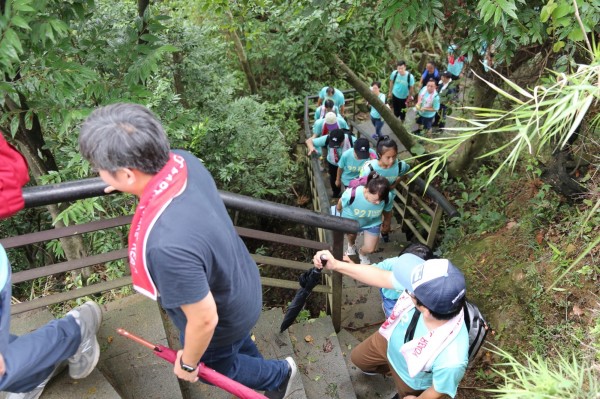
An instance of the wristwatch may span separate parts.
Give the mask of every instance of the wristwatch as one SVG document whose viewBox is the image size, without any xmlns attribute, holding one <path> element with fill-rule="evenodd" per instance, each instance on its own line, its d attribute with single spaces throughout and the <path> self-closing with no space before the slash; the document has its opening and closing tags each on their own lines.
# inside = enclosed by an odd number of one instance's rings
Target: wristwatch
<svg viewBox="0 0 600 399">
<path fill-rule="evenodd" d="M 184 363 L 183 364 L 182 357 L 180 357 L 180 365 L 181 369 L 189 373 L 193 372 L 197 369 L 197 365 L 196 367 L 193 367 Z"/>
</svg>

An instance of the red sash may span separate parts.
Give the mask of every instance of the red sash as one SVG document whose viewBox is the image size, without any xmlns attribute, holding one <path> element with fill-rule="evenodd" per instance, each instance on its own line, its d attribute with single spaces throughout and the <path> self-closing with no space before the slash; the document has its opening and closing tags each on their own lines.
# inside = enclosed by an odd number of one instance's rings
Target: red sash
<svg viewBox="0 0 600 399">
<path fill-rule="evenodd" d="M 185 190 L 187 179 L 187 167 L 184 158 L 174 153 L 170 153 L 170 158 L 168 162 L 149 182 L 145 188 L 133 218 L 128 238 L 129 250 L 129 262 L 134 289 L 154 300 L 157 299 L 158 292 L 148 270 L 146 263 L 145 245 L 150 232 L 156 221 L 174 198 Z"/>
</svg>

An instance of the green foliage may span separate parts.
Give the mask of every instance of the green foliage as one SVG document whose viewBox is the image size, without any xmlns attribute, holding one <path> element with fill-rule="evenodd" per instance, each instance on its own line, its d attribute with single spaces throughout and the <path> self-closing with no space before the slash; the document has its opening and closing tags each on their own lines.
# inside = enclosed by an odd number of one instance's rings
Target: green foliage
<svg viewBox="0 0 600 399">
<path fill-rule="evenodd" d="M 192 144 L 192 149 L 202 158 L 222 189 L 259 198 L 273 198 L 287 196 L 293 183 L 297 167 L 289 157 L 290 149 L 286 142 L 286 136 L 280 131 L 277 122 L 281 119 L 267 113 L 267 107 L 251 98 L 245 97 L 235 101 L 224 108 L 213 109 L 212 123 L 199 133 Z"/>
<path fill-rule="evenodd" d="M 491 171 L 484 167 L 467 181 L 459 180 L 453 182 L 447 181 L 442 184 L 451 192 L 447 197 L 458 209 L 460 214 L 445 230 L 442 248 L 448 248 L 467 235 L 480 235 L 493 232 L 506 224 L 507 216 L 498 210 L 506 208 L 502 194 L 502 184 L 486 185 Z"/>
<path fill-rule="evenodd" d="M 498 348 L 494 352 L 503 358 L 500 368 L 496 370 L 497 374 L 505 381 L 498 389 L 491 389 L 486 391 L 493 393 L 495 398 L 504 399 L 531 399 L 566 398 L 595 399 L 600 391 L 600 375 L 597 368 L 585 359 L 579 359 L 574 356 L 570 358 L 559 356 L 551 362 L 541 356 L 527 356 L 524 363 L 520 362 L 511 354 Z"/>
</svg>

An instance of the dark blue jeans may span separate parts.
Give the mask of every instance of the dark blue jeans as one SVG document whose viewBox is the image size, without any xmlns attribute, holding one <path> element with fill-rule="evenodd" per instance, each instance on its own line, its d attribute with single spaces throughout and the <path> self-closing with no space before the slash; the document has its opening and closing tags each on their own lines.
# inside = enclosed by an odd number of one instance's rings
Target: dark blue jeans
<svg viewBox="0 0 600 399">
<path fill-rule="evenodd" d="M 277 389 L 288 375 L 289 366 L 286 360 L 265 360 L 248 333 L 247 337 L 240 340 L 226 347 L 212 348 L 207 349 L 201 360 L 205 365 L 250 388 L 257 390 L 273 390 Z"/>
<path fill-rule="evenodd" d="M 375 135 L 377 135 L 378 139 L 381 135 L 381 131 L 384 125 L 384 123 L 383 119 L 380 118 L 376 119 L 372 117 L 371 116 L 371 120 L 375 128 Z"/>
<path fill-rule="evenodd" d="M 0 245 L 0 267 L 8 276 L 6 281 L 0 292 L 0 352 L 4 358 L 7 372 L 0 378 L 0 391 L 19 393 L 32 391 L 51 374 L 57 364 L 73 355 L 78 348 L 81 340 L 80 328 L 73 317 L 69 316 L 51 322 L 31 333 L 19 337 L 9 334 L 11 289 L 10 274 L 10 265 L 3 249 Z"/>
</svg>

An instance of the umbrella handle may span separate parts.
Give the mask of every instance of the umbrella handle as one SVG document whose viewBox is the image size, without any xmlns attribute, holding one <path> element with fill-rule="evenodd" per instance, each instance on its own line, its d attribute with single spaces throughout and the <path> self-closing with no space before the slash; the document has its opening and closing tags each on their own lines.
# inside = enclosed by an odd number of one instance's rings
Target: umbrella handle
<svg viewBox="0 0 600 399">
<path fill-rule="evenodd" d="M 328 261 L 328 259 L 325 255 L 321 255 L 320 257 L 321 263 L 323 268 L 325 268 Z M 321 269 L 318 269 L 319 272 L 321 272 Z"/>
<path fill-rule="evenodd" d="M 137 343 L 147 347 L 153 350 L 158 350 L 158 347 L 154 344 L 146 340 L 127 331 L 122 328 L 117 328 L 117 333 L 123 336 L 132 340 Z"/>
</svg>

